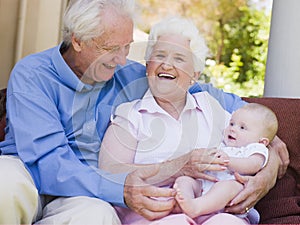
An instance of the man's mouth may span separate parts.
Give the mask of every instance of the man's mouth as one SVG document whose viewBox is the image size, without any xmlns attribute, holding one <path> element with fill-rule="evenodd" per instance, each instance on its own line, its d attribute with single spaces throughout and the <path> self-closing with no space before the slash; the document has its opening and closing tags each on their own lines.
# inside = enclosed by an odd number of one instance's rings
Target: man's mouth
<svg viewBox="0 0 300 225">
<path fill-rule="evenodd" d="M 116 65 L 110 64 L 102 64 L 108 69 L 115 69 Z"/>
<path fill-rule="evenodd" d="M 167 79 L 171 79 L 172 80 L 176 78 L 174 75 L 165 73 L 160 73 L 159 72 L 158 77 Z"/>
</svg>

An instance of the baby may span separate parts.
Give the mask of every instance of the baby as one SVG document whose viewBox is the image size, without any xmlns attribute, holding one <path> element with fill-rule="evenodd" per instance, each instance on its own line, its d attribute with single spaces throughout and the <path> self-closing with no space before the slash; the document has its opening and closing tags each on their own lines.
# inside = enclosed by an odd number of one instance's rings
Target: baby
<svg viewBox="0 0 300 225">
<path fill-rule="evenodd" d="M 242 184 L 235 180 L 233 173 L 236 172 L 245 175 L 252 175 L 258 172 L 267 163 L 268 157 L 268 148 L 266 147 L 275 136 L 278 128 L 278 122 L 275 114 L 268 108 L 262 105 L 255 103 L 249 103 L 233 113 L 228 126 L 225 130 L 223 142 L 220 146 L 220 154 L 216 157 L 225 157 L 228 170 L 221 172 L 207 172 L 208 174 L 216 176 L 218 180 L 216 183 L 205 180 L 199 180 L 184 176 L 178 178 L 175 182 L 174 187 L 177 191 L 176 199 L 181 209 L 192 218 L 202 215 L 213 213 L 223 210 L 226 205 L 230 204 L 230 202 L 243 188 Z"/>
</svg>

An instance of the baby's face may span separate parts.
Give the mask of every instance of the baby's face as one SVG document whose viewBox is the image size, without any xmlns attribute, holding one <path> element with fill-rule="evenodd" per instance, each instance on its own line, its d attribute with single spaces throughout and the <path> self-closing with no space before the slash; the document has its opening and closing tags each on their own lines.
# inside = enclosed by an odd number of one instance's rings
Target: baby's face
<svg viewBox="0 0 300 225">
<path fill-rule="evenodd" d="M 251 143 L 258 143 L 261 138 L 262 138 L 261 133 L 263 124 L 262 123 L 259 119 L 259 115 L 256 113 L 251 112 L 243 109 L 240 109 L 233 113 L 233 114 L 229 123 L 228 127 L 225 129 L 224 134 L 224 141 L 227 146 L 236 147 L 240 147 L 245 146 Z"/>
</svg>

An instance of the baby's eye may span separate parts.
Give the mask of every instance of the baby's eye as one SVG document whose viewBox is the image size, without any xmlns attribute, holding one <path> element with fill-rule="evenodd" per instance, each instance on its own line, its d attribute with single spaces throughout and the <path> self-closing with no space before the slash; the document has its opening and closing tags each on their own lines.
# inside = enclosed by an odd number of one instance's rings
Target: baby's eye
<svg viewBox="0 0 300 225">
<path fill-rule="evenodd" d="M 232 122 L 231 121 L 229 125 L 231 126 L 234 126 L 234 123 Z"/>
<path fill-rule="evenodd" d="M 244 130 L 246 128 L 243 126 L 241 126 L 240 129 Z"/>
</svg>

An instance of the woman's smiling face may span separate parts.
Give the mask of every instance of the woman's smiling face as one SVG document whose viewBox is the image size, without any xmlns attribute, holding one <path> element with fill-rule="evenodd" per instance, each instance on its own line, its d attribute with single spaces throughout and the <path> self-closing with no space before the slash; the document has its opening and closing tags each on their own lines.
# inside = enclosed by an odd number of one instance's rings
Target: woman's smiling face
<svg viewBox="0 0 300 225">
<path fill-rule="evenodd" d="M 181 96 L 185 95 L 191 83 L 191 79 L 195 79 L 196 73 L 194 73 L 193 61 L 193 57 L 192 53 L 190 49 L 190 41 L 185 36 L 169 34 L 160 36 L 157 41 L 153 48 L 153 50 L 149 60 L 147 62 L 147 70 L 149 85 L 153 95 L 157 97 L 163 97 L 167 99 L 170 96 Z"/>
</svg>

